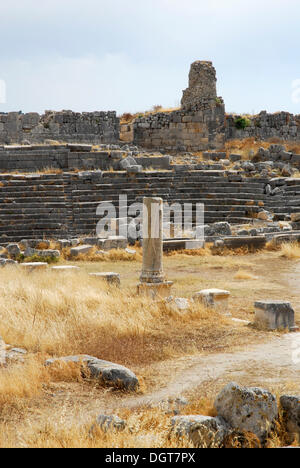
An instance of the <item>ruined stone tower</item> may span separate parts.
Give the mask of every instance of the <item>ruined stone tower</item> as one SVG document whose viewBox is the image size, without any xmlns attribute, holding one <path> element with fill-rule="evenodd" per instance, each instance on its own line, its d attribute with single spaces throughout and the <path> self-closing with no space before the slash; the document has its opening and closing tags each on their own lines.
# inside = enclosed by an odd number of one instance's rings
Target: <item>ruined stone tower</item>
<svg viewBox="0 0 300 468">
<path fill-rule="evenodd" d="M 196 61 L 191 66 L 189 74 L 189 87 L 184 91 L 180 109 L 172 112 L 165 112 L 151 114 L 139 117 L 134 121 L 133 125 L 134 143 L 139 146 L 151 149 L 157 149 L 161 151 L 177 151 L 175 152 L 215 150 L 223 148 L 225 140 L 225 106 L 222 98 L 217 97 L 216 82 L 216 71 L 211 62 L 205 61 Z"/>
<path fill-rule="evenodd" d="M 216 71 L 211 62 L 207 61 L 195 61 L 191 66 L 189 74 L 189 87 L 183 91 L 183 96 L 181 101 L 181 105 L 183 109 L 187 110 L 198 104 L 200 104 L 205 100 L 216 100 L 217 96 L 216 83 Z"/>
</svg>

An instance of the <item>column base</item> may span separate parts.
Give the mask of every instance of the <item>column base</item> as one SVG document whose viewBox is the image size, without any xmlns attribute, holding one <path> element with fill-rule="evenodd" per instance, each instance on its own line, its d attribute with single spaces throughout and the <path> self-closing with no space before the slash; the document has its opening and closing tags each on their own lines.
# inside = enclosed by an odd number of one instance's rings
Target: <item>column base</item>
<svg viewBox="0 0 300 468">
<path fill-rule="evenodd" d="M 145 295 L 152 298 L 165 298 L 170 296 L 171 294 L 171 289 L 173 285 L 173 281 L 167 281 L 169 282 L 153 283 L 139 283 L 137 287 L 138 296 L 139 295 Z"/>
</svg>

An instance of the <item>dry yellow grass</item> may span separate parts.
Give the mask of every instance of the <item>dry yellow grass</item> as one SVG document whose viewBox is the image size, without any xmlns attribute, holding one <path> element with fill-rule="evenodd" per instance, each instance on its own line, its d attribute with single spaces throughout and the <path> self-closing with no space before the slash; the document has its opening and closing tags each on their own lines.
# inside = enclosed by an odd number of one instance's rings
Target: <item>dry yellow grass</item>
<svg viewBox="0 0 300 468">
<path fill-rule="evenodd" d="M 243 270 L 240 270 L 235 274 L 234 279 L 239 280 L 253 280 L 257 279 L 253 274 L 247 271 Z"/>
<path fill-rule="evenodd" d="M 3 415 L 4 407 L 14 407 L 20 409 L 25 405 L 26 399 L 36 396 L 41 392 L 43 384 L 48 382 L 49 378 L 44 366 L 40 363 L 38 358 L 30 358 L 23 364 L 11 366 L 9 368 L 1 370 L 0 389 L 0 414 Z"/>
<path fill-rule="evenodd" d="M 299 259 L 300 259 L 300 244 L 296 243 L 283 243 L 280 247 L 280 256 L 281 256 L 290 260 Z"/>
<path fill-rule="evenodd" d="M 199 346 L 203 346 L 202 338 L 206 329 L 206 339 L 217 340 L 217 334 L 222 335 L 225 324 L 220 318 L 216 327 L 213 314 L 197 304 L 184 314 L 168 312 L 160 302 L 154 302 L 145 297 L 137 296 L 134 291 L 111 288 L 97 278 L 90 277 L 84 272 L 69 272 L 62 275 L 49 271 L 29 274 L 10 268 L 0 272 L 0 334 L 6 342 L 20 347 L 24 347 L 31 352 L 38 352 L 51 355 L 90 354 L 97 357 L 130 365 L 160 360 L 169 355 L 170 346 L 180 354 L 184 354 L 189 348 L 189 338 Z M 198 337 L 192 327 L 193 323 L 198 325 Z"/>
<path fill-rule="evenodd" d="M 255 155 L 260 147 L 268 149 L 271 144 L 275 143 L 284 145 L 288 151 L 299 154 L 300 150 L 300 144 L 296 142 L 290 141 L 284 141 L 277 138 L 266 141 L 262 140 L 257 140 L 253 137 L 240 140 L 236 139 L 227 141 L 225 145 L 225 149 L 228 154 L 234 153 L 241 155 L 243 159 L 252 159 L 253 151 Z"/>
</svg>

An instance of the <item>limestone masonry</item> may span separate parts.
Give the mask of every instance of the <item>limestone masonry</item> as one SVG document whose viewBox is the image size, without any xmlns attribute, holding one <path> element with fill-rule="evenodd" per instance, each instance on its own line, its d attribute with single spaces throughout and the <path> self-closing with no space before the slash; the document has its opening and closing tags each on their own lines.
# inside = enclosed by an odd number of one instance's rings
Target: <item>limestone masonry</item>
<svg viewBox="0 0 300 468">
<path fill-rule="evenodd" d="M 216 79 L 216 71 L 211 62 L 207 61 L 196 61 L 191 66 L 189 76 L 189 86 L 183 93 L 180 109 L 170 112 L 161 112 L 144 115 L 137 118 L 130 124 L 120 125 L 120 121 L 115 112 L 90 112 L 78 113 L 66 110 L 61 112 L 47 111 L 41 116 L 36 113 L 23 114 L 20 112 L 0 113 L 0 145 L 29 143 L 30 144 L 43 143 L 51 140 L 67 143 L 86 143 L 95 144 L 116 143 L 120 140 L 135 144 L 144 148 L 170 152 L 214 150 L 222 148 L 226 140 L 236 138 L 241 139 L 251 137 L 262 139 L 279 138 L 285 140 L 300 140 L 300 115 L 295 116 L 287 112 L 279 112 L 271 115 L 264 111 L 255 116 L 226 115 L 224 103 L 222 97 L 217 97 Z M 239 120 L 243 119 L 242 125 Z"/>
<path fill-rule="evenodd" d="M 211 62 L 205 62 L 197 61 L 192 64 L 189 76 L 189 86 L 183 93 L 180 110 L 167 113 L 158 113 L 136 119 L 133 124 L 134 143 L 147 148 L 156 149 L 163 149 L 169 151 L 202 151 L 208 149 L 217 149 L 223 147 L 225 140 L 225 107 L 222 98 L 217 98 L 216 85 L 216 72 Z"/>
<path fill-rule="evenodd" d="M 0 144 L 25 143 L 23 142 L 36 143 L 42 143 L 48 139 L 70 142 L 92 143 L 96 144 L 103 143 L 112 143 L 119 140 L 119 120 L 116 115 L 116 112 L 93 112 L 77 113 L 70 111 L 54 112 L 48 111 L 42 116 L 36 113 L 30 113 L 24 114 L 16 112 L 12 112 L 7 114 L 0 114 Z"/>
</svg>

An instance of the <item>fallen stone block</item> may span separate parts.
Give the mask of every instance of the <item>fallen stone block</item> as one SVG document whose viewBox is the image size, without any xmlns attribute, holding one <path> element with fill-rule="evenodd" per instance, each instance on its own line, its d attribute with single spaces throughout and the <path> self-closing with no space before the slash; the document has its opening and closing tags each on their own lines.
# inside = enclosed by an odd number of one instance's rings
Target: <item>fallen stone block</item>
<svg viewBox="0 0 300 468">
<path fill-rule="evenodd" d="M 65 265 L 63 266 L 57 266 L 51 267 L 51 270 L 57 272 L 62 272 L 79 271 L 80 269 L 80 267 L 75 266 L 71 266 Z"/>
<path fill-rule="evenodd" d="M 265 237 L 263 236 L 241 236 L 237 237 L 231 237 L 225 238 L 222 240 L 223 244 L 223 247 L 225 247 L 229 249 L 235 249 L 243 247 L 246 247 L 256 249 L 261 249 L 265 247 L 266 243 L 267 242 Z M 220 247 L 220 245 L 217 246 Z"/>
<path fill-rule="evenodd" d="M 14 243 L 7 245 L 6 249 L 9 255 L 15 257 L 19 256 L 21 252 L 20 248 L 19 248 L 18 244 Z"/>
<path fill-rule="evenodd" d="M 282 244 L 282 243 L 291 242 L 300 242 L 300 233 L 291 233 L 289 234 L 282 234 L 273 236 L 273 241 L 276 246 L 278 246 Z"/>
<path fill-rule="evenodd" d="M 127 239 L 123 236 L 110 236 L 110 237 L 103 239 L 98 239 L 97 243 L 98 247 L 104 250 L 120 249 L 124 249 L 126 248 L 128 243 Z"/>
<path fill-rule="evenodd" d="M 131 174 L 135 174 L 140 173 L 143 171 L 143 167 L 140 165 L 132 165 L 134 166 L 130 166 L 126 168 L 127 173 Z"/>
<path fill-rule="evenodd" d="M 300 396 L 293 396 L 285 395 L 280 398 L 280 404 L 283 411 L 283 419 L 286 431 L 290 434 L 300 436 Z"/>
<path fill-rule="evenodd" d="M 266 300 L 268 301 L 259 301 L 255 302 L 255 323 L 258 327 L 263 328 L 270 330 L 284 329 L 288 329 L 291 331 L 299 330 L 298 329 L 295 324 L 295 315 L 294 311 L 289 302 Z"/>
<path fill-rule="evenodd" d="M 90 373 L 90 377 L 100 382 L 116 388 L 123 388 L 132 391 L 136 391 L 139 385 L 138 379 L 132 371 L 125 367 L 108 361 L 101 360 L 91 356 L 85 355 L 79 355 L 75 356 L 72 356 L 50 359 L 45 362 L 46 367 L 59 363 L 72 363 L 81 365 L 85 363 Z"/>
<path fill-rule="evenodd" d="M 215 407 L 218 413 L 218 416 L 223 418 L 231 427 L 237 431 L 244 431 L 254 433 L 263 443 L 274 427 L 275 422 L 278 417 L 278 409 L 276 397 L 271 393 L 266 390 L 259 388 L 252 388 L 242 387 L 235 383 L 229 383 L 218 395 L 215 402 Z"/>
<path fill-rule="evenodd" d="M 133 157 L 129 156 L 128 157 L 123 159 L 119 164 L 121 169 L 124 170 L 125 170 L 131 166 L 136 166 L 137 164 L 136 160 Z"/>
<path fill-rule="evenodd" d="M 63 239 L 61 239 L 57 241 L 57 245 L 60 250 L 65 249 L 63 248 L 68 248 L 72 246 L 72 242 L 69 240 Z"/>
<path fill-rule="evenodd" d="M 176 416 L 171 420 L 172 428 L 171 434 L 175 435 L 179 439 L 184 437 L 189 439 L 190 442 L 197 448 L 221 448 L 224 444 L 225 439 L 230 433 L 230 428 L 223 418 L 219 417 L 213 417 L 198 415 L 191 415 L 187 416 Z"/>
<path fill-rule="evenodd" d="M 126 426 L 126 422 L 117 416 L 115 415 L 99 415 L 96 420 L 96 423 L 92 426 L 90 430 L 90 434 L 92 434 L 99 428 L 104 432 L 106 433 L 110 431 L 115 432 L 119 432 L 124 430 Z"/>
<path fill-rule="evenodd" d="M 191 305 L 189 300 L 185 298 L 175 297 L 171 296 L 166 299 L 165 298 L 165 303 L 168 309 L 170 309 L 176 312 L 183 312 L 189 310 Z"/>
<path fill-rule="evenodd" d="M 47 269 L 48 265 L 47 263 L 43 262 L 26 262 L 20 264 L 20 267 L 25 270 L 31 272 L 39 270 L 43 270 Z"/>
<path fill-rule="evenodd" d="M 240 154 L 230 154 L 229 156 L 229 160 L 232 162 L 236 162 L 241 161 L 242 157 Z"/>
<path fill-rule="evenodd" d="M 60 252 L 57 250 L 48 249 L 42 250 L 32 248 L 28 247 L 25 251 L 24 253 L 25 257 L 29 257 L 36 256 L 40 257 L 59 258 L 60 256 Z"/>
<path fill-rule="evenodd" d="M 257 218 L 257 219 L 267 221 L 272 220 L 272 216 L 271 213 L 265 210 L 262 210 L 262 211 L 258 213 Z"/>
<path fill-rule="evenodd" d="M 196 303 L 197 301 L 203 303 L 207 307 L 211 307 L 215 309 L 219 312 L 228 316 L 229 312 L 229 302 L 230 292 L 225 290 L 213 289 L 207 289 L 199 292 L 193 295 L 193 299 Z"/>
<path fill-rule="evenodd" d="M 299 222 L 300 220 L 300 213 L 291 213 L 291 221 L 294 222 Z"/>
<path fill-rule="evenodd" d="M 215 234 L 217 234 L 225 236 L 231 236 L 232 234 L 231 227 L 229 223 L 227 222 L 216 222 L 218 223 L 213 223 L 212 226 L 211 226 L 214 231 Z"/>
<path fill-rule="evenodd" d="M 70 254 L 75 257 L 80 255 L 82 254 L 86 254 L 90 252 L 93 248 L 93 246 L 89 245 L 82 245 L 75 247 L 71 248 Z"/>
<path fill-rule="evenodd" d="M 44 248 L 49 248 L 50 246 L 50 242 L 49 240 L 39 239 L 25 239 L 21 241 L 20 244 L 26 249 L 27 247 L 34 248 L 38 247 L 39 245 L 43 245 Z"/>
<path fill-rule="evenodd" d="M 68 144 L 67 147 L 72 152 L 90 152 L 92 149 L 92 145 L 84 144 Z"/>
<path fill-rule="evenodd" d="M 99 279 L 115 286 L 119 286 L 121 285 L 120 274 L 112 272 L 102 272 L 100 273 L 90 273 L 89 275 L 93 277 L 95 277 Z"/>
<path fill-rule="evenodd" d="M 182 250 L 194 250 L 199 249 L 204 247 L 204 241 L 199 240 L 187 239 L 173 239 L 169 240 L 164 240 L 163 243 L 163 251 Z"/>
</svg>

